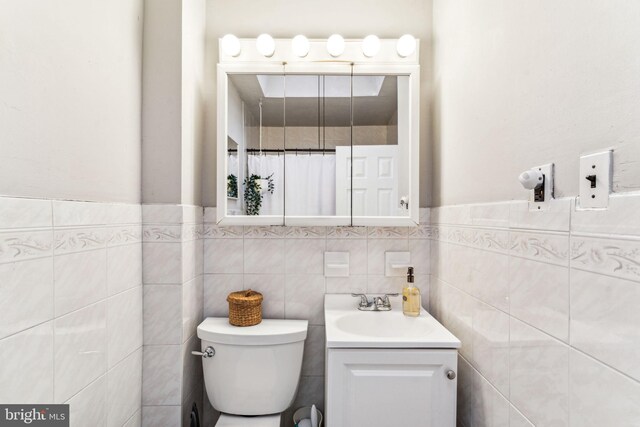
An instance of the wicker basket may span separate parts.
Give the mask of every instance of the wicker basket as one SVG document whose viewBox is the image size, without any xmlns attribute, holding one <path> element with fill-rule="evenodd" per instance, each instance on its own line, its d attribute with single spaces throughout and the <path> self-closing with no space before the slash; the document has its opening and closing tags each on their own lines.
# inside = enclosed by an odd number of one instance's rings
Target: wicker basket
<svg viewBox="0 0 640 427">
<path fill-rule="evenodd" d="M 227 296 L 227 300 L 229 304 L 229 324 L 236 326 L 251 326 L 259 324 L 262 319 L 261 304 L 263 300 L 263 294 L 250 290 L 233 292 Z"/>
</svg>

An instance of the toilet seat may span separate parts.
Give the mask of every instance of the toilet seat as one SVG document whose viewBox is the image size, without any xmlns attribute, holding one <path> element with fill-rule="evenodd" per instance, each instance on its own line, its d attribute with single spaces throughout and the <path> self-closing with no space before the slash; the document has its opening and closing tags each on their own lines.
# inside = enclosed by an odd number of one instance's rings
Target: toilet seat
<svg viewBox="0 0 640 427">
<path fill-rule="evenodd" d="M 259 416 L 240 416 L 224 414 L 221 414 L 218 421 L 215 425 L 215 427 L 280 427 L 281 414 Z"/>
</svg>

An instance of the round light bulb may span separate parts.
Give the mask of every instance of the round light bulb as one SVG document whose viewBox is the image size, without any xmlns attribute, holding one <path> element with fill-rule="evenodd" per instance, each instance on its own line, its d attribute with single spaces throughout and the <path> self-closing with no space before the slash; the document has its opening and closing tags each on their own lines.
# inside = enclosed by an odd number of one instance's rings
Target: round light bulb
<svg viewBox="0 0 640 427">
<path fill-rule="evenodd" d="M 373 57 L 379 53 L 381 44 L 380 39 L 375 35 L 368 35 L 363 39 L 362 44 L 362 51 L 365 56 L 369 57 Z"/>
<path fill-rule="evenodd" d="M 338 34 L 334 34 L 329 37 L 327 41 L 327 50 L 330 55 L 334 57 L 338 57 L 344 52 L 345 48 L 345 42 L 342 36 Z"/>
<path fill-rule="evenodd" d="M 268 34 L 260 34 L 256 40 L 256 45 L 258 52 L 266 57 L 270 57 L 274 54 L 275 50 L 275 42 L 273 38 Z"/>
<path fill-rule="evenodd" d="M 310 48 L 310 43 L 308 39 L 303 35 L 296 35 L 292 40 L 292 50 L 295 55 L 302 58 L 307 56 L 309 52 Z"/>
<path fill-rule="evenodd" d="M 398 39 L 397 46 L 397 52 L 399 56 L 403 57 L 407 57 L 411 55 L 415 52 L 417 43 L 415 38 L 409 34 L 405 34 Z"/>
<path fill-rule="evenodd" d="M 222 49 L 225 54 L 232 57 L 235 57 L 239 55 L 241 51 L 241 47 L 240 40 L 235 35 L 231 34 L 226 34 L 222 39 Z"/>
</svg>

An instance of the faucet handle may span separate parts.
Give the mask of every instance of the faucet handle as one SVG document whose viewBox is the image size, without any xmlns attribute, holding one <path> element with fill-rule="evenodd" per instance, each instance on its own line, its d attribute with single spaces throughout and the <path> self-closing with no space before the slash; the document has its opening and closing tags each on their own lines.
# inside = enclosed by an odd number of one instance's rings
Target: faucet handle
<svg viewBox="0 0 640 427">
<path fill-rule="evenodd" d="M 360 297 L 361 300 L 360 301 L 359 306 L 364 308 L 369 306 L 369 302 L 367 297 L 365 294 L 359 293 L 352 293 L 351 296 L 354 297 Z"/>
<path fill-rule="evenodd" d="M 385 307 L 390 307 L 390 302 L 389 297 L 395 297 L 399 296 L 399 293 L 385 293 L 384 295 L 383 302 Z"/>
</svg>

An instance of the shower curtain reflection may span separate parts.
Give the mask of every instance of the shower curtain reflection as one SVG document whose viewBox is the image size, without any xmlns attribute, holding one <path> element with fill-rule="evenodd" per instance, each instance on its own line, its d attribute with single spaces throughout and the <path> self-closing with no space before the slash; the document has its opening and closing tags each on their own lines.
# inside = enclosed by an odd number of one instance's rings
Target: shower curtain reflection
<svg viewBox="0 0 640 427">
<path fill-rule="evenodd" d="M 255 174 L 265 178 L 273 174 L 274 190 L 273 194 L 264 192 L 260 215 L 284 215 L 283 207 L 286 203 L 286 216 L 322 216 L 335 215 L 336 180 L 335 157 L 334 153 L 326 154 L 287 154 L 285 159 L 285 155 L 248 155 L 248 175 Z"/>
</svg>

